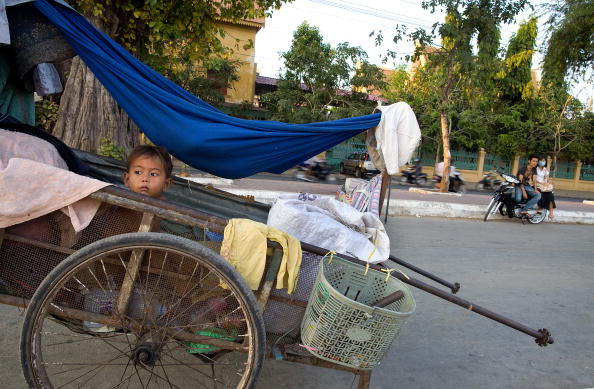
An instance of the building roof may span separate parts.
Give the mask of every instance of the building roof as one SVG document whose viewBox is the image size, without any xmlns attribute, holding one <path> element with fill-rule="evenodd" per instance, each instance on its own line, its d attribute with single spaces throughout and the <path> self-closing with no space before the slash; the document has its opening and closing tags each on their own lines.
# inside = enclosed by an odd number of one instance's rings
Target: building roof
<svg viewBox="0 0 594 389">
<path fill-rule="evenodd" d="M 277 87 L 279 80 L 275 78 L 257 75 L 256 78 L 256 84 L 264 85 L 268 86 Z M 375 101 L 388 102 L 388 100 L 380 96 L 369 94 L 367 95 L 367 100 L 371 101 Z M 347 90 L 338 90 L 336 95 L 343 96 L 351 95 L 353 91 Z M 308 90 L 307 85 L 303 84 L 300 84 L 302 90 Z"/>
</svg>

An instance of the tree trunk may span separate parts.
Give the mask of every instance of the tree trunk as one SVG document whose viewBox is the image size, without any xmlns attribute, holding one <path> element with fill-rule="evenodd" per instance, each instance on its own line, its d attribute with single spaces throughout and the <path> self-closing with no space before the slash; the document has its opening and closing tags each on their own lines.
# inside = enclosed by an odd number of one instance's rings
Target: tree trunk
<svg viewBox="0 0 594 389">
<path fill-rule="evenodd" d="M 139 144 L 139 129 L 117 104 L 82 61 L 77 57 L 73 59 L 65 89 L 60 102 L 59 117 L 52 133 L 71 147 L 95 153 L 98 151 L 101 138 L 108 138 L 111 143 L 123 147 L 128 151 Z"/>
<path fill-rule="evenodd" d="M 442 135 L 443 155 L 444 162 L 440 192 L 447 192 L 449 187 L 451 158 L 449 143 L 448 125 L 447 120 L 445 113 L 441 113 L 440 116 L 441 127 Z"/>
</svg>

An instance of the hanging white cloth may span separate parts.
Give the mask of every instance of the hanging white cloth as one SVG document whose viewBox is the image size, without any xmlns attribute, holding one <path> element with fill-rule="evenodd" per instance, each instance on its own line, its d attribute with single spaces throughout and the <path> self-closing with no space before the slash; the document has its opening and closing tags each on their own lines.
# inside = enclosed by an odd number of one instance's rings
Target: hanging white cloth
<svg viewBox="0 0 594 389">
<path fill-rule="evenodd" d="M 400 102 L 387 106 L 379 106 L 375 109 L 382 112 L 381 120 L 375 129 L 370 130 L 370 135 L 374 135 L 374 142 L 370 142 L 368 137 L 368 148 L 376 148 L 377 153 L 370 149 L 370 154 L 374 163 L 379 168 L 385 166 L 385 169 L 389 175 L 394 175 L 398 173 L 401 167 L 407 164 L 410 160 L 421 139 L 421 132 L 415 115 L 411 107 L 406 102 Z"/>
</svg>

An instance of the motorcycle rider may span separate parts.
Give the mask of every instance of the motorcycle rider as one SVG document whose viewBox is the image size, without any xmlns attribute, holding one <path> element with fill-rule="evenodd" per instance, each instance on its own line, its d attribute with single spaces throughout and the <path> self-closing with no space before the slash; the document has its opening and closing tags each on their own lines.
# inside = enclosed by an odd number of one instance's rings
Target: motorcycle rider
<svg viewBox="0 0 594 389">
<path fill-rule="evenodd" d="M 459 187 L 462 181 L 460 177 L 461 175 L 456 169 L 456 168 L 452 163 L 450 166 L 450 171 L 449 173 L 450 179 L 448 191 L 455 192 L 457 187 Z M 434 170 L 434 174 L 438 179 L 434 186 L 437 188 L 439 188 L 442 179 L 444 167 L 444 161 L 440 161 L 436 166 Z"/>
<path fill-rule="evenodd" d="M 517 177 L 520 183 L 516 184 L 515 191 L 515 202 L 520 203 L 521 199 L 528 199 L 528 200 L 521 210 L 521 214 L 526 214 L 533 206 L 537 204 L 541 197 L 540 191 L 539 193 L 532 184 L 534 180 L 535 169 L 538 163 L 539 158 L 537 155 L 531 154 L 528 159 L 527 165 L 520 168 L 517 173 Z"/>
</svg>

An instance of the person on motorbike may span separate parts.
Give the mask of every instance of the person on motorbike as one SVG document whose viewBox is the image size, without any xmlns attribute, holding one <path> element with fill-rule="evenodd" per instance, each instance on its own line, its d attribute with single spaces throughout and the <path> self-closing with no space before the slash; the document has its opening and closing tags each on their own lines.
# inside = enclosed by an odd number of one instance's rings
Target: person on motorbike
<svg viewBox="0 0 594 389">
<path fill-rule="evenodd" d="M 527 165 L 520 168 L 517 173 L 517 177 L 520 182 L 515 186 L 515 200 L 518 204 L 522 199 L 529 199 L 522 208 L 521 211 L 522 214 L 527 214 L 529 209 L 530 209 L 537 204 L 541 197 L 540 192 L 535 189 L 534 180 L 535 170 L 539 160 L 538 155 L 530 155 L 528 159 Z"/>
<path fill-rule="evenodd" d="M 415 179 L 419 177 L 422 172 L 423 165 L 420 158 L 417 158 L 412 161 L 414 164 L 414 177 Z"/>
<path fill-rule="evenodd" d="M 461 174 L 457 171 L 455 166 L 451 163 L 449 174 L 450 178 L 448 191 L 455 192 L 457 187 L 461 184 L 461 177 L 460 179 Z M 444 162 L 442 161 L 436 165 L 436 167 L 434 170 L 434 174 L 438 179 L 435 185 L 438 189 L 442 180 L 444 166 Z"/>
</svg>

